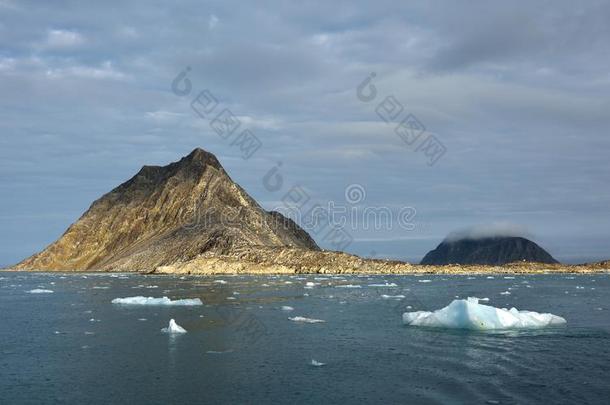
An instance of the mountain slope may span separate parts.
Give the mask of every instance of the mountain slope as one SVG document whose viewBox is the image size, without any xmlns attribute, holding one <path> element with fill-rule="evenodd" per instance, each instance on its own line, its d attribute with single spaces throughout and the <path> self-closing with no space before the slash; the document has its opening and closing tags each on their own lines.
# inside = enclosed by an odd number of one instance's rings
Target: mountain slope
<svg viewBox="0 0 610 405">
<path fill-rule="evenodd" d="M 433 250 L 427 253 L 420 264 L 431 265 L 464 264 L 499 265 L 520 261 L 543 263 L 558 263 L 552 256 L 537 244 L 527 239 L 520 237 L 488 237 L 484 238 L 467 238 L 456 240 L 450 240 L 446 239 Z"/>
<path fill-rule="evenodd" d="M 214 155 L 198 148 L 179 161 L 165 166 L 145 166 L 132 178 L 94 202 L 78 221 L 69 227 L 62 237 L 41 252 L 16 265 L 17 269 L 56 270 L 151 270 L 158 266 L 187 261 L 201 254 L 225 254 L 236 248 L 275 247 L 292 247 L 319 250 L 312 238 L 294 222 L 278 213 L 265 211 L 240 187 L 233 182 Z"/>
</svg>

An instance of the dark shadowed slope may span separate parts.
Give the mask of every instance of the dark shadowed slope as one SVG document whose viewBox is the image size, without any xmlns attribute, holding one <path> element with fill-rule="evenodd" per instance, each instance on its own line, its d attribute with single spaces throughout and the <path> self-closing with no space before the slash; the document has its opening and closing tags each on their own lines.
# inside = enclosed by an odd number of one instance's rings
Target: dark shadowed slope
<svg viewBox="0 0 610 405">
<path fill-rule="evenodd" d="M 445 240 L 434 249 L 426 254 L 420 263 L 428 265 L 464 264 L 500 265 L 513 262 L 522 261 L 544 263 L 558 263 L 552 256 L 537 244 L 527 239 L 520 237 L 488 237 L 476 239 L 468 238 L 456 240 Z"/>
</svg>

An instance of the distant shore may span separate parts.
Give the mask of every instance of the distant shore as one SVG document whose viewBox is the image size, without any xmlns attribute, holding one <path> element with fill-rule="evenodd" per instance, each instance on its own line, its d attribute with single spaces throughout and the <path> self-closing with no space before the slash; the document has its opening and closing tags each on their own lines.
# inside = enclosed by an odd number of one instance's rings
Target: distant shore
<svg viewBox="0 0 610 405">
<path fill-rule="evenodd" d="M 73 270 L 68 268 L 50 268 L 44 269 L 22 268 L 8 268 L 3 270 L 20 270 L 48 272 L 129 272 L 147 274 L 211 275 L 218 274 L 384 274 L 459 274 L 466 275 L 567 273 L 575 274 L 610 273 L 610 260 L 595 263 L 577 264 L 552 264 L 525 262 L 519 262 L 501 265 L 422 265 L 392 260 L 368 259 L 342 252 L 328 251 L 317 251 L 294 248 L 260 248 L 236 251 L 226 255 L 202 255 L 187 261 L 158 266 L 153 269 L 144 267 L 134 268 L 115 266 L 110 268 Z"/>
</svg>

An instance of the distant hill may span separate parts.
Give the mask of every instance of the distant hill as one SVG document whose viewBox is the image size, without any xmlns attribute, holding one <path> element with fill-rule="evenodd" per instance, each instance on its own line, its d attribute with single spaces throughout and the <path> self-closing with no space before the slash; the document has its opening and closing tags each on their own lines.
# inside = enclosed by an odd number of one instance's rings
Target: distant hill
<svg viewBox="0 0 610 405">
<path fill-rule="evenodd" d="M 499 265 L 521 261 L 543 263 L 559 263 L 552 256 L 537 244 L 523 237 L 497 237 L 446 239 L 433 250 L 427 253 L 420 264 L 429 265 L 464 264 Z"/>
</svg>

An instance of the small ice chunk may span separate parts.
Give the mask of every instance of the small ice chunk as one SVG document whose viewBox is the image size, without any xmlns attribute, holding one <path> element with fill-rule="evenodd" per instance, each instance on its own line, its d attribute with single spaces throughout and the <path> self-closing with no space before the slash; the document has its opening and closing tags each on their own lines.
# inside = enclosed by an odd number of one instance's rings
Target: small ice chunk
<svg viewBox="0 0 610 405">
<path fill-rule="evenodd" d="M 111 287 L 107 286 L 93 286 L 92 289 L 108 289 Z"/>
<path fill-rule="evenodd" d="M 294 309 L 293 307 L 289 306 L 282 306 L 281 309 L 283 311 L 293 311 Z"/>
<path fill-rule="evenodd" d="M 220 280 L 214 280 L 214 283 L 221 284 L 227 284 L 227 281 L 219 279 Z"/>
<path fill-rule="evenodd" d="M 162 328 L 161 330 L 163 333 L 178 334 L 186 333 L 187 331 L 179 325 L 176 323 L 174 319 L 170 319 L 169 324 L 167 328 Z"/>
<path fill-rule="evenodd" d="M 236 297 L 232 296 L 230 296 L 225 298 L 228 300 L 236 300 Z"/>
<path fill-rule="evenodd" d="M 33 294 L 41 294 L 50 293 L 54 293 L 54 291 L 53 290 L 38 288 L 37 289 L 33 289 L 26 292 Z"/>
<path fill-rule="evenodd" d="M 312 323 L 322 323 L 326 322 L 326 321 L 318 319 L 309 318 L 300 316 L 295 316 L 297 317 L 289 317 L 288 319 L 295 322 Z"/>
<path fill-rule="evenodd" d="M 465 300 L 454 300 L 447 306 L 433 312 L 423 311 L 405 312 L 402 317 L 405 325 L 419 326 L 481 330 L 525 329 L 540 328 L 562 325 L 566 323 L 565 318 L 548 313 L 539 313 L 531 311 L 520 311 L 515 308 L 505 309 L 479 304 L 477 298 L 470 297 Z"/>
<path fill-rule="evenodd" d="M 326 363 L 319 362 L 313 359 L 311 361 L 311 365 L 316 367 L 320 367 L 325 365 Z"/>
<path fill-rule="evenodd" d="M 422 279 L 424 280 L 418 280 L 418 282 L 423 283 L 429 283 L 433 280 L 426 279 Z"/>
<path fill-rule="evenodd" d="M 380 296 L 384 299 L 402 299 L 406 297 L 403 295 L 388 295 L 384 294 Z"/>
<path fill-rule="evenodd" d="M 156 298 L 152 297 L 134 296 L 136 297 L 116 298 L 111 301 L 113 304 L 126 305 L 140 305 L 163 306 L 198 306 L 203 305 L 202 301 L 198 298 L 190 299 L 184 299 L 172 300 L 168 297 Z"/>
<path fill-rule="evenodd" d="M 308 288 L 312 288 L 316 286 L 317 285 L 319 285 L 319 283 L 310 282 L 306 282 L 305 287 Z"/>
<path fill-rule="evenodd" d="M 500 293 L 502 295 L 511 295 L 511 292 L 509 291 L 505 291 Z"/>
<path fill-rule="evenodd" d="M 370 284 L 367 286 L 372 287 L 397 287 L 397 284 L 393 283 L 387 283 L 387 282 L 383 284 Z"/>
<path fill-rule="evenodd" d="M 343 284 L 345 285 L 337 285 L 334 287 L 341 288 L 361 288 L 361 285 L 347 284 Z"/>
</svg>

